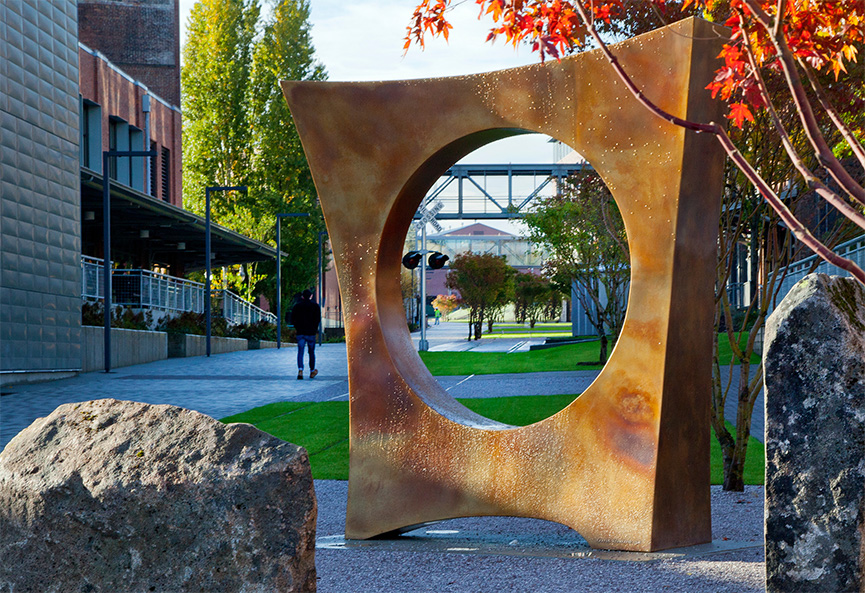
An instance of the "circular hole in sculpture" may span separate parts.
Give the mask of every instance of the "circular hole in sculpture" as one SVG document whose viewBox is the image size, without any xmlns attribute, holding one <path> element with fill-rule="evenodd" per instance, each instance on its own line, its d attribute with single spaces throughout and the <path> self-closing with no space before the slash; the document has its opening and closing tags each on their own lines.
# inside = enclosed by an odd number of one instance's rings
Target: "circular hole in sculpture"
<svg viewBox="0 0 865 593">
<path fill-rule="evenodd" d="M 596 170 L 568 145 L 540 134 L 527 134 L 492 142 L 457 162 L 429 189 L 406 237 L 403 254 L 415 254 L 409 265 L 438 252 L 449 257 L 439 269 L 426 269 L 426 307 L 422 307 L 420 265 L 413 269 L 402 266 L 400 283 L 407 321 L 417 344 L 420 338 L 420 322 L 426 309 L 428 351 L 420 354 L 431 373 L 453 398 L 481 416 L 510 425 L 522 426 L 545 419 L 572 403 L 592 382 L 611 354 L 625 318 L 630 278 L 630 259 L 626 232 L 614 198 Z"/>
</svg>

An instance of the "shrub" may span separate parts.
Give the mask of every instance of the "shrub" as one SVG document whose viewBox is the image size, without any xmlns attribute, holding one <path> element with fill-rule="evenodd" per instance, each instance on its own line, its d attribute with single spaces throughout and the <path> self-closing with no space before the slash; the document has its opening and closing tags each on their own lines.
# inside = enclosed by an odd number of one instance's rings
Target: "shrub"
<svg viewBox="0 0 865 593">
<path fill-rule="evenodd" d="M 158 328 L 159 331 L 163 331 L 172 334 L 181 334 L 206 335 L 206 321 L 204 313 L 197 313 L 190 311 L 186 311 L 177 316 L 163 319 Z M 212 335 L 216 335 L 214 328 L 214 324 L 212 323 L 211 331 Z"/>
<path fill-rule="evenodd" d="M 149 311 L 134 311 L 126 307 L 118 306 L 113 308 L 110 325 L 115 328 L 139 330 L 150 330 L 153 324 L 152 313 Z M 82 325 L 89 326 L 104 326 L 104 312 L 103 303 L 99 301 L 87 301 L 82 306 Z"/>
<path fill-rule="evenodd" d="M 276 341 L 276 325 L 263 320 L 257 322 L 249 324 L 239 324 L 231 327 L 228 334 L 232 337 L 244 338 L 250 340 L 259 340 Z"/>
</svg>

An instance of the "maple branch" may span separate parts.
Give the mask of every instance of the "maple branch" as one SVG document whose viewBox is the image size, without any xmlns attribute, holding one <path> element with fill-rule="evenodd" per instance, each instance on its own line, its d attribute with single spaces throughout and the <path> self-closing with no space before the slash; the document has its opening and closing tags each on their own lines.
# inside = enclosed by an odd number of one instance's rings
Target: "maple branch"
<svg viewBox="0 0 865 593">
<path fill-rule="evenodd" d="M 574 6 L 592 36 L 618 76 L 639 102 L 659 117 L 676 125 L 699 132 L 714 134 L 729 157 L 775 211 L 795 236 L 815 253 L 827 262 L 847 271 L 865 285 L 865 272 L 853 262 L 836 254 L 824 245 L 801 223 L 740 152 L 721 126 L 715 123 L 703 124 L 681 119 L 668 113 L 657 106 L 640 91 L 588 19 L 583 4 L 580 0 L 575 0 Z"/>
<path fill-rule="evenodd" d="M 835 157 L 819 129 L 819 125 L 804 90 L 804 86 L 798 73 L 793 55 L 783 34 L 772 34 L 775 28 L 767 15 L 754 0 L 742 0 L 752 13 L 755 19 L 769 34 L 777 56 L 807 136 L 815 151 L 815 155 L 820 163 L 843 189 L 855 200 L 865 206 L 865 188 L 858 184 Z M 747 31 L 743 31 L 743 37 L 747 35 Z"/>
<path fill-rule="evenodd" d="M 768 113 L 787 153 L 792 163 L 805 180 L 808 188 L 814 191 L 855 224 L 865 230 L 865 217 L 842 198 L 826 186 L 804 163 L 795 148 L 785 127 L 773 105 L 766 83 L 757 65 L 756 60 L 750 40 L 747 35 L 743 35 L 743 44 L 751 66 L 753 70 L 753 75 Z"/>
<path fill-rule="evenodd" d="M 859 161 L 863 168 L 865 168 L 865 148 L 858 140 L 847 125 L 843 121 L 836 110 L 832 105 L 822 86 L 819 82 L 811 69 L 800 59 L 799 63 L 806 75 L 820 103 L 833 123 L 846 141 Z"/>
<path fill-rule="evenodd" d="M 774 27 L 772 32 L 773 36 L 777 36 L 781 32 L 781 28 L 782 18 L 784 13 L 786 9 L 786 0 L 778 0 L 776 8 L 776 15 Z"/>
<path fill-rule="evenodd" d="M 751 166 L 747 160 L 738 150 L 724 130 L 719 126 L 715 126 L 717 130 L 716 134 L 719 141 L 729 157 L 743 173 L 780 217 L 794 235 L 820 257 L 831 264 L 847 271 L 860 282 L 865 284 L 865 272 L 853 262 L 838 255 L 821 243 L 794 215 L 777 195 Z"/>
</svg>

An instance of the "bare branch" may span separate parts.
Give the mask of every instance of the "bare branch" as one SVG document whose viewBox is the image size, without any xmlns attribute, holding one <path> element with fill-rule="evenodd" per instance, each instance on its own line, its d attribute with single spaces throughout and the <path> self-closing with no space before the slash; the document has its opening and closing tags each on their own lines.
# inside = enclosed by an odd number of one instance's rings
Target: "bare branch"
<svg viewBox="0 0 865 593">
<path fill-rule="evenodd" d="M 786 0 L 778 0 L 777 4 L 776 9 L 775 21 L 773 31 L 773 35 L 777 36 L 780 33 L 783 20 L 783 16 L 786 9 Z"/>
<path fill-rule="evenodd" d="M 751 166 L 749 162 L 741 154 L 721 127 L 716 125 L 717 130 L 716 134 L 722 146 L 729 156 L 751 182 L 797 238 L 824 260 L 847 271 L 861 283 L 865 284 L 865 272 L 853 262 L 836 254 L 816 239 L 813 235 L 793 214 L 782 201 Z"/>
<path fill-rule="evenodd" d="M 576 0 L 574 6 L 599 48 L 627 88 L 638 101 L 657 116 L 675 125 L 699 132 L 714 133 L 715 124 L 704 124 L 682 119 L 663 110 L 646 97 L 625 71 L 618 60 L 600 36 L 592 21 L 587 14 L 582 1 Z"/>
<path fill-rule="evenodd" d="M 770 94 L 754 57 L 753 48 L 747 35 L 743 35 L 743 39 L 745 50 L 752 68 L 754 77 L 774 126 L 791 161 L 805 180 L 809 188 L 815 191 L 835 208 L 841 212 L 844 216 L 865 230 L 865 216 L 851 206 L 842 198 L 833 192 L 808 169 L 797 152 L 785 128 L 772 103 Z"/>
<path fill-rule="evenodd" d="M 865 167 L 865 147 L 858 140 L 850 129 L 843 121 L 834 107 L 811 69 L 803 61 L 799 60 L 799 64 L 806 75 L 820 103 L 833 123 L 839 131 L 844 139 L 849 145 L 864 169 Z"/>
<path fill-rule="evenodd" d="M 860 204 L 865 205 L 865 188 L 858 184 L 835 157 L 822 134 L 817 121 L 807 97 L 792 53 L 783 34 L 773 35 L 774 27 L 755 0 L 742 0 L 755 15 L 755 20 L 763 27 L 770 36 L 787 83 L 808 138 L 814 148 L 819 161 L 842 188 Z"/>
</svg>

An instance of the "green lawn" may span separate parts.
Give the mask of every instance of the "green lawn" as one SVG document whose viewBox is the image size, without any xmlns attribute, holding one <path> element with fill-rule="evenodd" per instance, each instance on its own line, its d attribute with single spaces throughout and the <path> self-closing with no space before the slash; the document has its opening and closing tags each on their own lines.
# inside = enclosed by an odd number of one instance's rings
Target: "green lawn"
<svg viewBox="0 0 865 593">
<path fill-rule="evenodd" d="M 260 407 L 222 419 L 224 423 L 247 422 L 279 438 L 305 447 L 309 453 L 314 478 L 347 480 L 348 476 L 348 402 L 281 402 Z M 548 417 L 568 405 L 577 396 L 571 395 L 551 396 L 525 396 L 458 400 L 469 408 L 489 418 L 510 424 L 520 426 L 530 424 Z M 763 444 L 752 437 L 749 442 L 748 456 L 745 469 L 745 484 L 763 484 L 764 452 Z M 720 484 L 722 480 L 722 465 L 720 448 L 714 435 L 711 439 L 711 475 L 713 484 Z"/>
<path fill-rule="evenodd" d="M 482 338 L 486 339 L 505 338 L 549 337 L 565 337 L 571 335 L 571 323 L 537 323 L 533 329 L 523 324 L 511 323 L 498 323 L 494 325 L 493 332 L 483 334 Z"/>
<path fill-rule="evenodd" d="M 420 356 L 432 374 L 437 376 L 452 375 L 469 375 L 555 371 L 567 371 L 581 369 L 600 369 L 603 365 L 595 364 L 576 364 L 579 363 L 596 363 L 599 351 L 599 341 L 591 341 L 526 352 L 505 353 L 489 352 L 420 352 Z M 719 357 L 722 364 L 729 364 L 732 354 L 726 336 L 720 336 L 719 341 Z M 759 356 L 753 354 L 751 362 L 755 364 L 760 362 Z M 743 335 L 742 342 L 747 338 Z"/>
<path fill-rule="evenodd" d="M 419 353 L 427 367 L 433 375 L 460 375 L 514 373 L 575 370 L 577 361 L 597 362 L 598 356 L 598 342 L 586 342 L 527 352 L 506 353 L 502 352 L 423 352 Z M 601 365 L 579 366 L 583 369 L 600 369 Z"/>
</svg>

